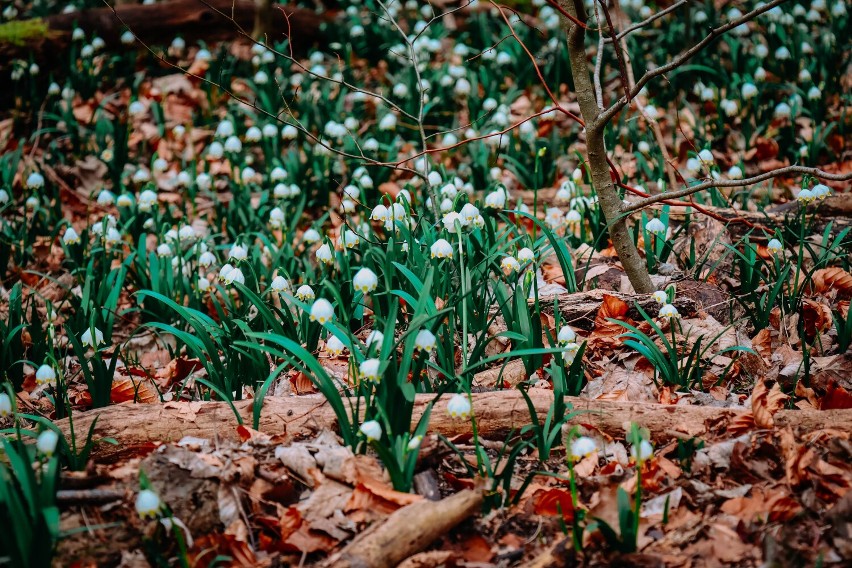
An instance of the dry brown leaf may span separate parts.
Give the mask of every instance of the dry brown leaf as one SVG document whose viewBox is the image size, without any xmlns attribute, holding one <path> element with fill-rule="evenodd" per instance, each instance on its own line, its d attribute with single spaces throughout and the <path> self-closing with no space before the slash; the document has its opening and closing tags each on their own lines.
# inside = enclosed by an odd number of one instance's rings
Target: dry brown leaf
<svg viewBox="0 0 852 568">
<path fill-rule="evenodd" d="M 774 422 L 773 415 L 783 408 L 785 400 L 789 397 L 781 391 L 780 384 L 776 382 L 771 388 L 768 388 L 765 379 L 761 379 L 755 386 L 752 393 L 752 413 L 754 417 L 754 423 L 759 428 L 766 429 L 770 429 L 774 427 Z"/>
<path fill-rule="evenodd" d="M 825 295 L 831 292 L 836 292 L 838 296 L 845 298 L 852 297 L 852 274 L 839 267 L 830 267 L 821 269 L 815 271 L 812 276 L 812 284 L 811 289 L 812 293 Z"/>
<path fill-rule="evenodd" d="M 596 315 L 594 326 L 591 337 L 610 336 L 620 334 L 625 331 L 623 327 L 617 324 L 608 321 L 608 319 L 614 319 L 626 321 L 625 317 L 628 311 L 629 307 L 627 303 L 617 297 L 604 293 L 601 305 Z"/>
<path fill-rule="evenodd" d="M 114 380 L 111 389 L 111 402 L 115 404 L 129 401 L 147 404 L 159 402 L 160 398 L 157 390 L 152 384 L 152 380 L 130 377 L 119 377 Z"/>
</svg>

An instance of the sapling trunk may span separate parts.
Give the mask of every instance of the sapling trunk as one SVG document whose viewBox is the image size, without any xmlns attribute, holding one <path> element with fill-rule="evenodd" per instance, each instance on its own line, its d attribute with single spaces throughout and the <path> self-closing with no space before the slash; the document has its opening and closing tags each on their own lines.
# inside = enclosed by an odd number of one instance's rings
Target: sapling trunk
<svg viewBox="0 0 852 568">
<path fill-rule="evenodd" d="M 627 217 L 622 209 L 622 202 L 611 176 L 607 158 L 604 140 L 605 124 L 598 124 L 598 118 L 601 111 L 596 102 L 595 91 L 589 70 L 585 49 L 585 30 L 563 15 L 563 24 L 568 36 L 567 45 L 571 69 L 582 117 L 586 125 L 587 162 L 602 211 L 607 221 L 611 240 L 627 275 L 635 291 L 639 293 L 651 293 L 655 290 L 645 264 L 633 242 L 627 222 Z M 566 12 L 581 21 L 587 20 L 582 0 L 560 0 L 560 4 Z"/>
</svg>

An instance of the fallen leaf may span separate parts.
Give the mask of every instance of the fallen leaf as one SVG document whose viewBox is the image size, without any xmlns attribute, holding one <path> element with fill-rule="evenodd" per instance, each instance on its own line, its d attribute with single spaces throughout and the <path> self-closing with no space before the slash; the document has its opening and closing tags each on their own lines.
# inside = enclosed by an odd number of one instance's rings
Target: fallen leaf
<svg viewBox="0 0 852 568">
<path fill-rule="evenodd" d="M 766 429 L 770 429 L 774 427 L 774 422 L 773 415 L 784 407 L 784 403 L 789 397 L 781 391 L 780 384 L 776 382 L 771 388 L 767 388 L 766 379 L 761 379 L 755 386 L 752 392 L 752 413 L 754 417 L 754 423 L 759 428 Z"/>
</svg>

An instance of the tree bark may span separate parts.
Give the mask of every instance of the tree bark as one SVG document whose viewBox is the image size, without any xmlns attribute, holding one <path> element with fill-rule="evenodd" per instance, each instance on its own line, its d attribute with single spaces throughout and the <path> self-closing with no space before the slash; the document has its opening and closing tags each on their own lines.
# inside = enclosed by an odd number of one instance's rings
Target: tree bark
<svg viewBox="0 0 852 568">
<path fill-rule="evenodd" d="M 102 460 L 128 453 L 132 454 L 155 443 L 175 442 L 186 436 L 214 439 L 239 439 L 236 418 L 226 402 L 181 402 L 160 404 L 139 404 L 125 403 L 74 415 L 74 428 L 79 441 L 96 417 L 95 439 L 110 437 L 118 441 L 119 446 L 103 443 L 96 445 L 93 454 Z M 581 411 L 569 423 L 591 425 L 612 436 L 622 436 L 631 421 L 649 429 L 653 439 L 670 440 L 673 432 L 686 436 L 699 436 L 721 431 L 735 419 L 747 413 L 745 409 L 607 401 L 568 397 L 575 411 Z M 266 397 L 258 429 L 271 434 L 286 433 L 295 438 L 312 436 L 324 429 L 336 429 L 336 417 L 321 395 L 294 397 Z M 510 430 L 518 430 L 531 422 L 525 400 L 517 390 L 473 393 L 472 400 L 480 434 L 489 438 L 502 439 Z M 815 430 L 826 426 L 852 432 L 852 410 L 821 411 L 815 410 L 782 410 L 774 416 L 777 427 L 793 426 Z M 431 415 L 430 430 L 450 437 L 471 433 L 471 422 L 452 418 L 445 408 L 450 397 L 443 397 L 435 406 Z M 529 394 L 539 417 L 542 421 L 554 401 L 552 390 L 530 389 Z M 412 424 L 417 424 L 433 395 L 417 395 L 414 405 Z M 234 403 L 246 425 L 251 425 L 252 400 Z M 67 437 L 70 433 L 68 419 L 56 421 Z"/>
<path fill-rule="evenodd" d="M 574 83 L 583 119 L 586 125 L 587 158 L 593 182 L 602 210 L 607 221 L 611 240 L 628 277 L 635 291 L 639 293 L 650 293 L 655 290 L 644 261 L 641 257 L 633 241 L 627 222 L 627 218 L 622 209 L 622 201 L 613 182 L 608 164 L 604 140 L 605 124 L 598 124 L 598 117 L 601 111 L 597 104 L 585 50 L 585 30 L 564 16 L 563 23 L 568 36 L 567 45 Z M 560 0 L 560 4 L 567 12 L 581 21 L 586 21 L 587 17 L 581 0 Z"/>
</svg>

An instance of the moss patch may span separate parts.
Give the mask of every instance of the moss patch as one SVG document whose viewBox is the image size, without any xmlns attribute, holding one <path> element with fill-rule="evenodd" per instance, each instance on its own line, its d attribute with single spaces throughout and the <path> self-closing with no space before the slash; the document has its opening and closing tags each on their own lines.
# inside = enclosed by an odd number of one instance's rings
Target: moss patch
<svg viewBox="0 0 852 568">
<path fill-rule="evenodd" d="M 30 19 L 32 20 L 14 21 L 0 24 L 0 45 L 7 44 L 18 46 L 23 46 L 33 40 L 42 39 L 47 37 L 49 29 L 47 23 L 40 19 Z"/>
</svg>

